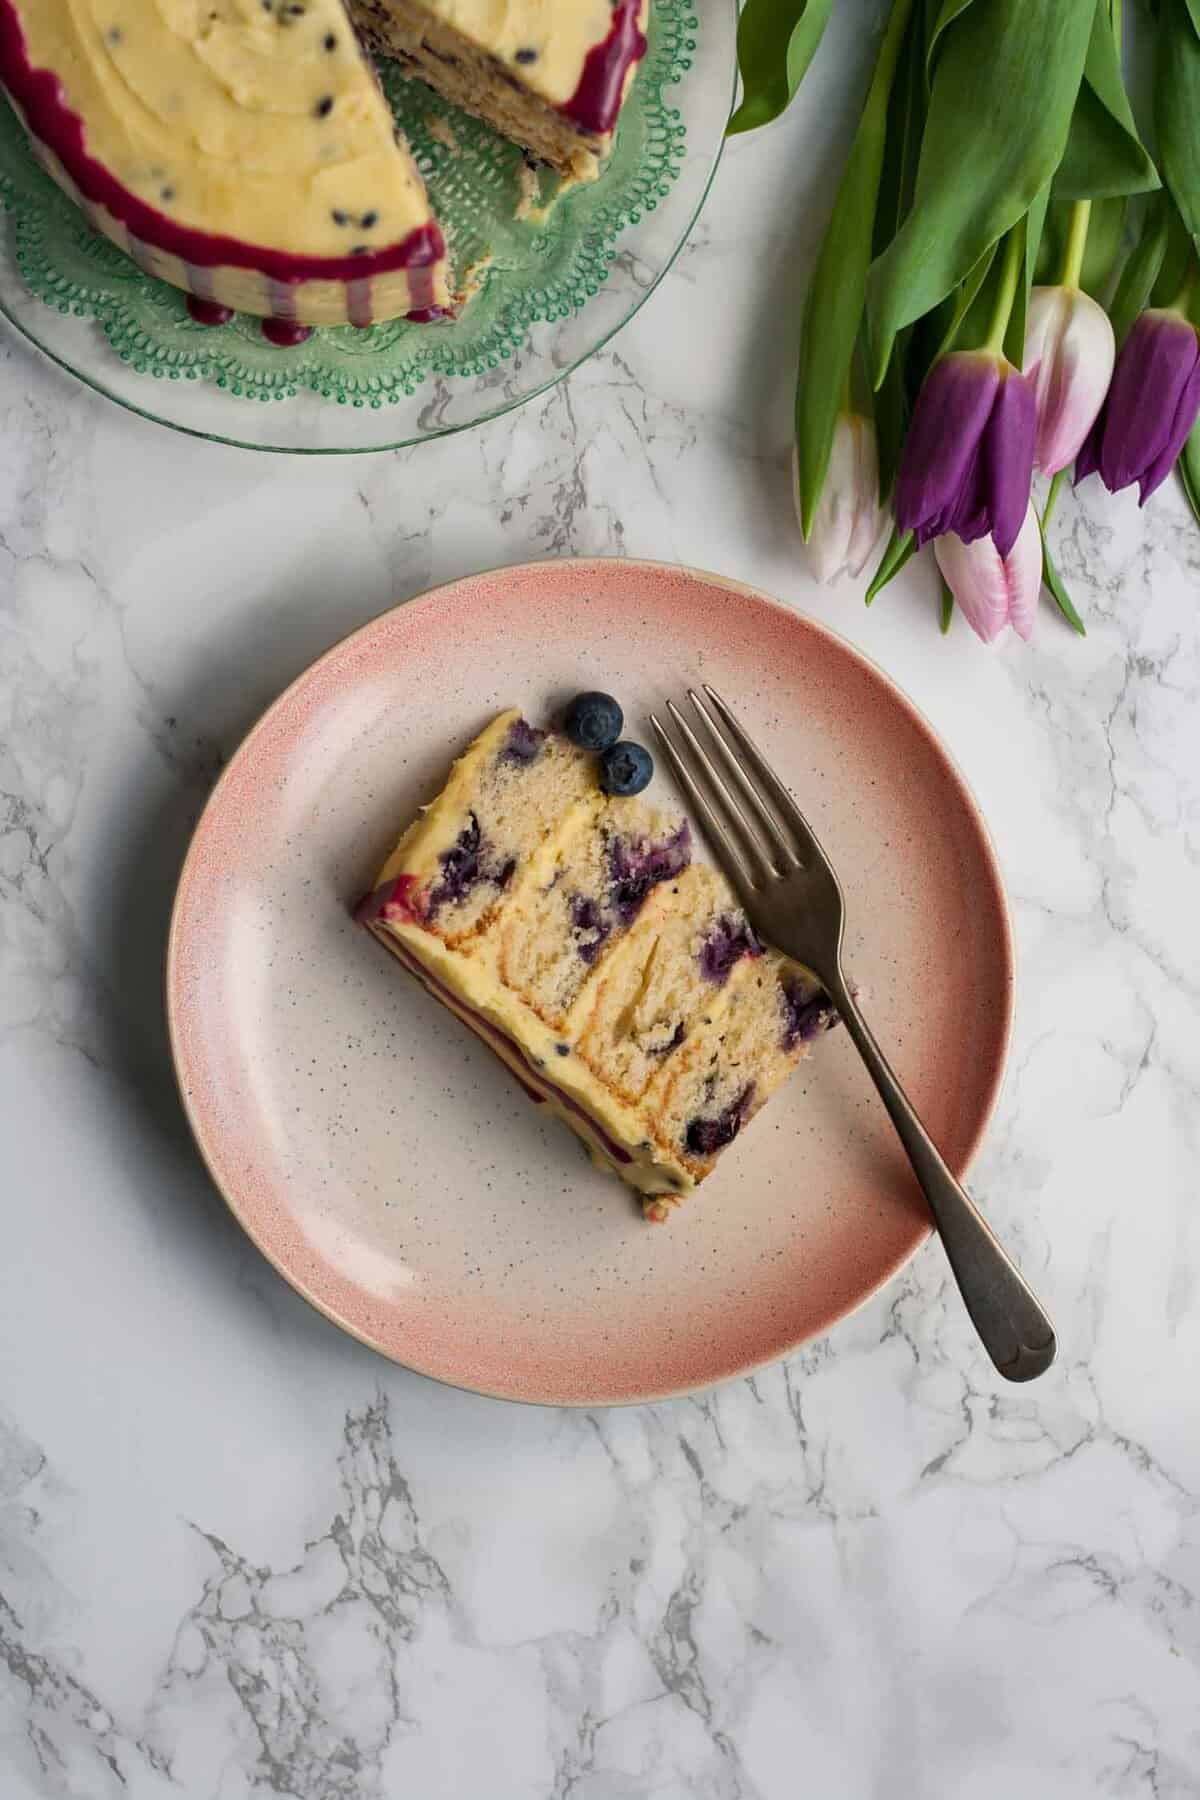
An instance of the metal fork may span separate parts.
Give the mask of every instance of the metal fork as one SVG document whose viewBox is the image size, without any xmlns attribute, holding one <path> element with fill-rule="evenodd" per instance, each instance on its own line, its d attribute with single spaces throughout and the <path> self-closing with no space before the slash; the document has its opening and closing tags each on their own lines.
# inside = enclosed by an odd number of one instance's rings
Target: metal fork
<svg viewBox="0 0 1200 1800">
<path fill-rule="evenodd" d="M 844 893 L 832 865 L 794 800 L 718 693 L 704 683 L 708 706 L 694 690 L 687 691 L 722 767 L 709 754 L 673 700 L 666 705 L 687 753 L 685 757 L 654 714 L 650 723 L 757 935 L 813 971 L 829 994 L 890 1115 L 929 1206 L 967 1310 L 996 1369 L 1009 1381 L 1029 1381 L 1046 1371 L 1056 1355 L 1056 1336 L 1046 1313 L 930 1139 L 862 1015 L 843 973 Z"/>
</svg>

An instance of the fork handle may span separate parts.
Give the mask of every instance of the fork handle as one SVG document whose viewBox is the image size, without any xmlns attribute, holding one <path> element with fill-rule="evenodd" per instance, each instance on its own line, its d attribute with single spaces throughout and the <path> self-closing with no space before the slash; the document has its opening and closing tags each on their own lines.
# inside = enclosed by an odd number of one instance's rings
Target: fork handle
<svg viewBox="0 0 1200 1800">
<path fill-rule="evenodd" d="M 1046 1313 L 960 1183 L 955 1179 L 918 1117 L 861 1012 L 839 968 L 836 980 L 826 983 L 848 1033 L 861 1056 L 898 1133 L 934 1219 L 966 1308 L 995 1367 L 1008 1381 L 1023 1382 L 1039 1377 L 1053 1362 L 1057 1349 L 1055 1333 Z"/>
</svg>

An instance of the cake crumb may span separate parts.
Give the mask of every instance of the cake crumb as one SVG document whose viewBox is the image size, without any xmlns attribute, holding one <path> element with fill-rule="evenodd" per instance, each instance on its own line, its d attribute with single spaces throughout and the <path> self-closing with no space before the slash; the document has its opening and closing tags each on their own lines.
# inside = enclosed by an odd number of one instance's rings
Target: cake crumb
<svg viewBox="0 0 1200 1800">
<path fill-rule="evenodd" d="M 454 307 L 456 313 L 478 294 L 484 284 L 484 278 L 494 259 L 492 253 L 488 252 L 466 267 L 458 283 L 454 299 Z"/>
<path fill-rule="evenodd" d="M 457 153 L 460 147 L 459 141 L 449 120 L 440 114 L 431 114 L 426 117 L 424 122 L 429 135 L 452 153 Z"/>
<path fill-rule="evenodd" d="M 540 180 L 537 166 L 526 160 L 522 162 L 518 172 L 519 192 L 514 216 L 517 221 L 524 222 L 531 220 L 540 199 Z"/>
<path fill-rule="evenodd" d="M 517 221 L 530 223 L 539 227 L 544 226 L 563 197 L 575 187 L 595 180 L 599 169 L 595 158 L 588 154 L 585 160 L 573 164 L 570 174 L 554 176 L 554 171 L 547 165 L 524 160 L 518 172 L 519 194 L 514 216 Z M 542 174 L 550 175 L 557 183 L 546 198 L 542 197 Z"/>
</svg>

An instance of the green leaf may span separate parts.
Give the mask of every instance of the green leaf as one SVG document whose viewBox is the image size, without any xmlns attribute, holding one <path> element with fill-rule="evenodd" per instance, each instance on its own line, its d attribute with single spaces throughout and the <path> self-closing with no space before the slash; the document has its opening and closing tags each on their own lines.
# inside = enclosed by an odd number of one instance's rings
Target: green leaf
<svg viewBox="0 0 1200 1800">
<path fill-rule="evenodd" d="M 1050 183 L 1046 184 L 1034 201 L 1024 219 L 1016 229 L 1022 234 L 1022 273 L 1005 333 L 1004 352 L 1018 370 L 1023 366 L 1027 311 L 1050 194 Z"/>
<path fill-rule="evenodd" d="M 798 480 L 802 527 L 808 537 L 825 479 L 836 421 L 849 376 L 862 318 L 885 144 L 890 92 L 913 1 L 895 0 L 868 93 L 809 289 L 801 338 L 795 413 Z"/>
<path fill-rule="evenodd" d="M 954 596 L 944 576 L 940 576 L 941 595 L 940 600 L 940 631 L 944 635 L 948 633 L 952 621 L 955 603 Z"/>
<path fill-rule="evenodd" d="M 1166 243 L 1162 263 L 1150 297 L 1150 306 L 1168 306 L 1174 303 L 1182 287 L 1195 254 L 1192 239 L 1176 207 L 1168 193 L 1165 200 L 1166 224 Z"/>
<path fill-rule="evenodd" d="M 738 23 L 737 50 L 743 89 L 743 99 L 728 123 L 727 136 L 747 131 L 770 122 L 782 113 L 796 93 L 823 36 L 832 7 L 832 0 L 747 0 Z"/>
<path fill-rule="evenodd" d="M 1177 465 L 1184 491 L 1196 520 L 1200 524 L 1200 423 L 1196 424 L 1186 442 Z"/>
<path fill-rule="evenodd" d="M 872 270 L 868 307 L 876 386 L 883 378 L 897 332 L 935 306 L 965 278 L 985 251 L 1020 220 L 1050 181 L 1062 157 L 1083 72 L 1096 0 L 972 0 L 941 32 L 912 211 L 893 242 Z"/>
<path fill-rule="evenodd" d="M 1047 543 L 1044 527 L 1040 517 L 1038 521 L 1042 552 L 1042 580 L 1068 624 L 1081 636 L 1086 636 L 1086 628 L 1064 585 L 1051 556 Z"/>
<path fill-rule="evenodd" d="M 1187 0 L 1161 0 L 1156 74 L 1155 117 L 1159 155 L 1164 181 L 1195 247 L 1200 251 L 1200 41 Z"/>
<path fill-rule="evenodd" d="M 932 88 L 935 65 L 945 31 L 974 0 L 943 0 L 929 37 L 926 59 L 927 83 Z"/>
<path fill-rule="evenodd" d="M 1161 184 L 1156 167 L 1141 142 L 1127 96 L 1117 48 L 1106 6 L 1096 7 L 1082 82 L 1077 96 L 1063 159 L 1055 177 L 1055 193 L 1069 200 L 1125 195 L 1153 190 Z"/>
<path fill-rule="evenodd" d="M 1188 8 L 1193 26 L 1198 36 L 1200 36 L 1200 0 L 1187 0 Z"/>
<path fill-rule="evenodd" d="M 877 443 L 880 501 L 886 505 L 890 499 L 910 414 L 910 408 L 904 373 L 904 347 L 901 343 L 892 360 L 885 380 L 875 396 L 874 409 Z"/>
<path fill-rule="evenodd" d="M 924 76 L 924 0 L 916 0 L 907 25 L 888 102 L 885 155 L 881 172 L 872 251 L 877 256 L 887 247 L 911 207 L 925 117 L 927 98 Z"/>
<path fill-rule="evenodd" d="M 887 546 L 866 592 L 865 603 L 869 606 L 886 585 L 899 573 L 915 552 L 917 547 L 914 534 L 910 531 L 901 534 L 893 527 Z"/>
<path fill-rule="evenodd" d="M 918 0 L 911 14 L 889 100 L 887 132 L 873 237 L 873 255 L 883 252 L 911 207 L 927 98 L 925 79 L 925 0 Z M 875 397 L 874 410 L 878 446 L 880 498 L 886 503 L 889 499 L 911 410 L 912 391 L 906 382 L 905 363 L 908 348 L 906 332 L 890 365 L 888 375 Z"/>
<path fill-rule="evenodd" d="M 953 306 L 943 330 L 938 352 L 939 357 L 952 349 L 963 331 L 965 321 L 971 320 L 966 333 L 967 344 L 979 341 L 985 332 L 991 309 L 991 284 L 989 277 L 994 266 L 997 244 L 992 244 L 984 253 L 953 296 Z"/>
<path fill-rule="evenodd" d="M 1148 203 L 1143 215 L 1139 237 L 1123 268 L 1110 309 L 1110 316 L 1118 346 L 1123 342 L 1136 319 L 1147 306 L 1163 263 L 1168 237 L 1169 208 L 1165 196 L 1155 194 Z"/>
<path fill-rule="evenodd" d="M 1064 467 L 1056 472 L 1050 481 L 1041 514 L 1041 524 L 1044 532 L 1049 528 L 1050 521 L 1063 485 L 1068 478 L 1068 470 Z"/>
</svg>

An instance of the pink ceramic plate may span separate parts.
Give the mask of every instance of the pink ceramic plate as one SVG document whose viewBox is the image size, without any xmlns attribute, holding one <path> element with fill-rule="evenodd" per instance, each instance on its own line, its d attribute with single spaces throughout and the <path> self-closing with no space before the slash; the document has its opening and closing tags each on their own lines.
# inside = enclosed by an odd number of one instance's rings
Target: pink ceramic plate
<svg viewBox="0 0 1200 1800">
<path fill-rule="evenodd" d="M 570 690 L 598 686 L 618 694 L 634 733 L 665 693 L 706 678 L 732 699 L 798 795 L 838 866 L 848 897 L 847 967 L 870 997 L 869 1016 L 951 1166 L 962 1172 L 983 1133 L 1001 1078 L 1010 1022 L 1013 952 L 1001 877 L 975 804 L 927 724 L 878 670 L 827 630 L 739 585 L 681 568 L 594 559 L 512 568 L 463 580 L 388 613 L 330 651 L 275 703 L 223 773 L 197 830 L 177 893 L 168 961 L 168 1007 L 178 1075 L 193 1130 L 216 1183 L 247 1232 L 278 1270 L 332 1320 L 394 1359 L 455 1385 L 525 1401 L 598 1404 L 664 1397 L 743 1373 L 827 1329 L 897 1270 L 927 1235 L 927 1215 L 887 1120 L 847 1040 L 834 1033 L 723 1159 L 718 1171 L 666 1226 L 645 1225 L 625 1188 L 590 1167 L 574 1137 L 531 1105 L 487 1049 L 419 990 L 348 915 L 404 823 L 440 785 L 452 756 L 495 710 L 513 702 L 542 717 Z"/>
</svg>

